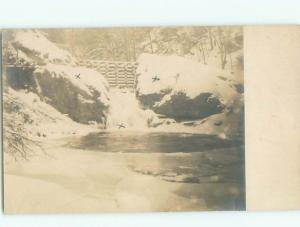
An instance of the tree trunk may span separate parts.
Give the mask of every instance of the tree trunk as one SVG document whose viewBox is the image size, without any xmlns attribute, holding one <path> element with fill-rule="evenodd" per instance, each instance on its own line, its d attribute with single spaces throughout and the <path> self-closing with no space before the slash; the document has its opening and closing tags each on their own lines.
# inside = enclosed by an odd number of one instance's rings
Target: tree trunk
<svg viewBox="0 0 300 227">
<path fill-rule="evenodd" d="M 151 31 L 148 32 L 150 43 L 151 49 L 151 53 L 154 54 L 152 43 L 151 32 Z"/>
<path fill-rule="evenodd" d="M 204 64 L 208 64 L 206 62 L 206 59 L 204 50 L 203 45 L 204 44 L 200 43 L 200 49 L 202 53 L 203 61 Z"/>
<path fill-rule="evenodd" d="M 227 57 L 226 50 L 226 49 L 224 45 L 223 46 L 223 54 L 221 55 L 222 61 L 222 69 L 226 69 L 225 68 L 227 62 L 226 55 Z"/>
<path fill-rule="evenodd" d="M 230 62 L 231 72 L 233 72 L 233 67 L 232 60 L 231 53 L 229 54 Z"/>
<path fill-rule="evenodd" d="M 208 28 L 209 34 L 210 48 L 210 50 L 213 50 L 214 48 L 212 36 L 210 28 L 209 30 Z"/>
<path fill-rule="evenodd" d="M 136 46 L 134 38 L 133 38 L 132 42 L 133 44 L 133 48 L 132 46 L 133 52 L 133 61 L 136 61 Z"/>
</svg>

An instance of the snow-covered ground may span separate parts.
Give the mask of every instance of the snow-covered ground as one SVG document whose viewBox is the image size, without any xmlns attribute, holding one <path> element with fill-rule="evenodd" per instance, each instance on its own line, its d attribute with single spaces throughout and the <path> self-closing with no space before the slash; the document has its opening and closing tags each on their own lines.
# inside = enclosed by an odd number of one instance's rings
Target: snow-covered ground
<svg viewBox="0 0 300 227">
<path fill-rule="evenodd" d="M 121 211 L 156 211 L 206 209 L 205 205 L 201 199 L 194 201 L 194 205 L 186 199 L 175 194 L 174 191 L 181 185 L 173 185 L 150 176 L 145 176 L 128 170 L 124 157 L 104 154 L 100 155 L 93 154 L 83 151 L 75 153 L 72 151 L 67 152 L 64 148 L 57 157 L 59 160 L 44 159 L 31 160 L 31 163 L 25 163 L 16 167 L 6 167 L 5 180 L 5 211 L 9 213 L 18 213 L 19 210 L 23 213 L 39 213 L 48 212 L 52 213 L 61 212 L 98 212 Z M 166 205 L 166 200 L 172 201 Z"/>
<path fill-rule="evenodd" d="M 121 211 L 160 211 L 188 209 L 193 211 L 196 207 L 205 209 L 205 205 L 202 200 L 194 201 L 194 205 L 184 198 L 177 195 L 174 192 L 180 185 L 175 186 L 170 183 L 164 182 L 151 176 L 146 176 L 130 171 L 127 166 L 126 157 L 120 155 L 91 153 L 87 151 L 76 151 L 50 145 L 48 150 L 56 158 L 51 159 L 47 158 L 37 158 L 19 165 L 5 167 L 5 211 L 9 213 L 41 213 L 45 212 L 49 213 L 64 212 L 98 212 Z M 164 203 L 167 199 L 171 203 Z M 147 159 L 143 161 L 147 164 Z"/>
<path fill-rule="evenodd" d="M 5 163 L 4 184 L 5 213 L 33 213 L 106 212 L 181 211 L 236 209 L 234 203 L 242 194 L 242 187 L 235 183 L 225 182 L 214 174 L 207 178 L 202 184 L 189 182 L 193 177 L 193 171 L 197 171 L 197 168 L 205 168 L 196 164 L 206 160 L 217 161 L 221 163 L 235 162 L 236 157 L 227 152 L 226 158 L 224 152 L 207 154 L 195 153 L 125 153 L 95 152 L 86 150 L 74 149 L 62 145 L 67 140 L 49 140 L 43 145 L 51 156 L 35 156 L 29 162 Z M 178 169 L 188 174 L 178 175 Z M 205 176 L 206 172 L 198 173 Z M 223 199 L 230 202 L 223 203 Z M 77 139 L 73 137 L 70 141 Z"/>
</svg>

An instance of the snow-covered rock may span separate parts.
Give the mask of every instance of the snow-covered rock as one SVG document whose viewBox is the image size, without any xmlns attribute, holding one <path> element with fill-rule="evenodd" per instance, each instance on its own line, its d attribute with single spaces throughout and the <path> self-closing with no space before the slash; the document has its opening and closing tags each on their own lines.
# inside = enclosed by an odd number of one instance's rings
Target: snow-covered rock
<svg viewBox="0 0 300 227">
<path fill-rule="evenodd" d="M 196 61 L 177 56 L 163 56 L 147 54 L 142 54 L 138 60 L 139 65 L 137 70 L 138 74 L 137 88 L 138 98 L 143 105 L 153 110 L 157 113 L 180 120 L 193 119 L 199 119 L 207 117 L 213 114 L 221 113 L 227 107 L 231 105 L 233 100 L 239 93 L 236 88 L 237 82 L 232 74 L 228 71 L 219 69 L 216 65 L 205 65 Z M 158 78 L 156 81 L 152 78 Z"/>
<path fill-rule="evenodd" d="M 106 112 L 108 108 L 109 102 L 108 85 L 104 77 L 96 71 L 82 67 L 77 67 L 62 65 L 49 64 L 44 67 L 39 68 L 34 71 L 33 76 L 35 79 L 37 92 L 40 96 L 45 98 L 45 101 L 53 106 L 62 113 L 68 114 L 70 118 L 78 122 L 87 123 L 90 121 L 94 121 L 104 123 L 106 116 Z"/>
<path fill-rule="evenodd" d="M 198 133 L 210 134 L 214 134 L 224 139 L 229 138 L 233 138 L 243 139 L 244 133 L 244 107 L 243 102 L 244 104 L 243 96 L 237 96 L 233 101 L 233 105 L 228 108 L 221 113 L 216 114 L 212 115 L 200 120 L 188 122 L 184 122 L 183 125 L 188 125 L 196 129 Z"/>
<path fill-rule="evenodd" d="M 12 32 L 9 44 L 9 64 L 15 64 L 19 66 L 7 68 L 7 79 L 8 85 L 17 90 L 24 89 L 35 93 L 45 102 L 51 105 L 62 113 L 67 115 L 72 119 L 78 122 L 87 124 L 92 121 L 103 123 L 106 117 L 106 112 L 109 105 L 108 85 L 106 80 L 101 74 L 94 70 L 76 66 L 76 59 L 67 51 L 60 48 L 54 43 L 49 40 L 43 32 L 32 30 L 20 30 Z"/>
</svg>

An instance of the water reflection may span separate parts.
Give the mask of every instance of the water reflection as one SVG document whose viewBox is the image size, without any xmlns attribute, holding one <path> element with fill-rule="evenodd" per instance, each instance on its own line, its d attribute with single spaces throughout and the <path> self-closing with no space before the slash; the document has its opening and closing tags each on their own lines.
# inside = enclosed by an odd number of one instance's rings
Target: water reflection
<svg viewBox="0 0 300 227">
<path fill-rule="evenodd" d="M 103 152 L 112 152 L 145 153 L 170 153 L 183 152 L 187 153 L 192 152 L 201 152 L 214 149 L 218 149 L 232 147 L 239 145 L 237 141 L 231 140 L 225 140 L 213 135 L 207 135 L 183 133 L 150 133 L 132 132 L 124 131 L 122 132 L 106 132 L 92 133 L 82 138 L 75 143 L 71 144 L 72 147 L 76 148 L 92 150 Z"/>
</svg>

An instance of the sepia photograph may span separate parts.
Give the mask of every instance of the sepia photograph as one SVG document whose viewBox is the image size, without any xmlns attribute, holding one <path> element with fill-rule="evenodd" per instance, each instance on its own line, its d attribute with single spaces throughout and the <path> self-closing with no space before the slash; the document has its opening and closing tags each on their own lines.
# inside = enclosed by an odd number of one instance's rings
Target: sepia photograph
<svg viewBox="0 0 300 227">
<path fill-rule="evenodd" d="M 243 28 L 238 26 L 187 27 L 135 27 L 48 29 L 20 29 L 2 30 L 2 53 L 3 149 L 3 190 L 4 212 L 13 214 L 60 213 L 142 212 L 246 210 L 245 183 L 244 74 Z"/>
</svg>

